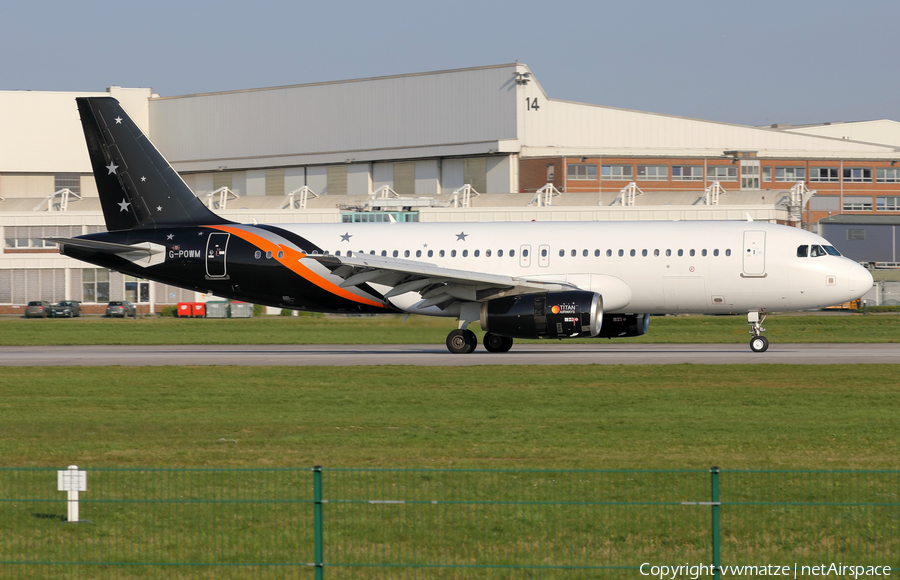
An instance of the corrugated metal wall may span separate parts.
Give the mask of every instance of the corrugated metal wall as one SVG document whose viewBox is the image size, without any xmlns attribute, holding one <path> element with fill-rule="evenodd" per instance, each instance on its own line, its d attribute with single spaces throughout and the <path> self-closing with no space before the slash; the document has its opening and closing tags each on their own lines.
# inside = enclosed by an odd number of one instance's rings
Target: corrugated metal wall
<svg viewBox="0 0 900 580">
<path fill-rule="evenodd" d="M 150 121 L 153 140 L 170 162 L 182 164 L 180 170 L 189 170 L 190 161 L 241 159 L 231 165 L 254 166 L 253 160 L 271 156 L 299 156 L 333 152 L 347 152 L 515 139 L 517 135 L 515 65 L 229 93 L 158 99 L 150 101 Z M 358 155 L 344 155 L 343 161 L 352 157 L 364 159 Z"/>
</svg>

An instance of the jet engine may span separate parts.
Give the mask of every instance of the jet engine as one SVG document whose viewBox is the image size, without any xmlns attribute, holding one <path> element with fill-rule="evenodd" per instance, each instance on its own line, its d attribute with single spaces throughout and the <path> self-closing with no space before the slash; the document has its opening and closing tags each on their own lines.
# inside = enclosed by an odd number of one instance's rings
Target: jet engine
<svg viewBox="0 0 900 580">
<path fill-rule="evenodd" d="M 608 313 L 604 316 L 603 321 L 598 337 L 607 338 L 617 338 L 641 336 L 647 332 L 649 326 L 650 314 L 610 314 Z"/>
<path fill-rule="evenodd" d="M 603 322 L 602 299 L 598 293 L 582 291 L 561 292 L 512 296 L 491 300 L 482 304 L 480 318 L 482 329 L 491 333 L 504 337 L 528 339 L 543 338 L 579 338 L 594 337 L 600 334 Z"/>
</svg>

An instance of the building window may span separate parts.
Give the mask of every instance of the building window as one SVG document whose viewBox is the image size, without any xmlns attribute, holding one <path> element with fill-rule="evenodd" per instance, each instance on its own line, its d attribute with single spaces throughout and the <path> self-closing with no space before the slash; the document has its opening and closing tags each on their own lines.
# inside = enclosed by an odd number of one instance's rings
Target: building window
<svg viewBox="0 0 900 580">
<path fill-rule="evenodd" d="M 896 196 L 884 196 L 876 198 L 876 209 L 879 211 L 900 211 L 900 197 Z"/>
<path fill-rule="evenodd" d="M 843 178 L 844 182 L 860 183 L 871 182 L 872 180 L 872 170 L 869 168 L 844 168 L 843 173 Z"/>
<path fill-rule="evenodd" d="M 876 181 L 886 183 L 900 183 L 900 168 L 882 168 L 876 170 Z"/>
<path fill-rule="evenodd" d="M 547 182 L 551 182 L 554 181 L 555 177 L 555 165 L 553 164 L 549 164 L 545 167 L 547 167 Z"/>
<path fill-rule="evenodd" d="M 772 167 L 768 166 L 764 166 L 762 169 L 762 175 L 763 181 L 767 182 L 771 182 L 772 180 Z"/>
<path fill-rule="evenodd" d="M 597 180 L 597 164 L 569 164 L 567 170 L 567 176 L 569 180 Z"/>
<path fill-rule="evenodd" d="M 846 234 L 846 240 L 865 240 L 865 229 L 847 229 Z"/>
<path fill-rule="evenodd" d="M 82 276 L 83 302 L 92 303 L 101 303 L 109 301 L 109 270 L 103 269 L 82 269 Z"/>
<path fill-rule="evenodd" d="M 775 182 L 796 182 L 805 181 L 805 167 L 775 167 Z"/>
<path fill-rule="evenodd" d="M 830 167 L 818 167 L 810 169 L 810 182 L 839 182 L 839 169 Z"/>
<path fill-rule="evenodd" d="M 76 173 L 56 173 L 54 176 L 54 192 L 57 192 L 63 189 L 68 189 L 74 193 L 80 195 L 81 192 L 80 187 L 80 174 Z"/>
<path fill-rule="evenodd" d="M 733 165 L 709 166 L 707 169 L 707 179 L 711 181 L 737 181 L 737 167 Z"/>
<path fill-rule="evenodd" d="M 703 181 L 702 166 L 672 166 L 672 181 Z"/>
<path fill-rule="evenodd" d="M 843 211 L 872 211 L 873 207 L 872 200 L 870 197 L 861 197 L 859 198 L 845 197 L 843 204 Z"/>
<path fill-rule="evenodd" d="M 668 166 L 664 165 L 637 165 L 637 180 L 642 181 L 668 181 Z"/>
<path fill-rule="evenodd" d="M 42 250 L 56 248 L 56 243 L 41 238 L 50 237 L 73 237 L 82 234 L 81 226 L 5 226 L 4 231 L 4 245 L 6 249 L 29 250 Z"/>
<path fill-rule="evenodd" d="M 625 181 L 632 181 L 632 171 L 633 169 L 631 165 L 603 165 L 601 171 L 601 176 L 602 180 Z"/>
</svg>

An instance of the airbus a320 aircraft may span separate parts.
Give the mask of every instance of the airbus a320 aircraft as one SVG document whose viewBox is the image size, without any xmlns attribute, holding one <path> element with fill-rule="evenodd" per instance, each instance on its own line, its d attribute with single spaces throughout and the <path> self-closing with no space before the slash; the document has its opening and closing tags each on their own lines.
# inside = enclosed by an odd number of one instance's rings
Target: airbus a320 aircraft
<svg viewBox="0 0 900 580">
<path fill-rule="evenodd" d="M 76 98 L 108 232 L 69 238 L 52 238 L 66 256 L 135 276 L 228 298 L 290 309 L 340 313 L 408 313 L 457 318 L 459 327 L 446 337 L 451 353 L 472 353 L 478 340 L 468 326 L 477 320 L 486 332 L 483 343 L 488 352 L 508 352 L 515 339 L 639 336 L 647 332 L 650 313 L 748 313 L 752 351 L 762 352 L 769 348 L 761 324 L 768 312 L 826 307 L 859 298 L 871 288 L 874 279 L 864 267 L 842 256 L 824 238 L 796 228 L 757 222 L 608 222 L 444 223 L 244 225 L 225 220 L 205 207 L 131 119 L 114 98 Z"/>
</svg>

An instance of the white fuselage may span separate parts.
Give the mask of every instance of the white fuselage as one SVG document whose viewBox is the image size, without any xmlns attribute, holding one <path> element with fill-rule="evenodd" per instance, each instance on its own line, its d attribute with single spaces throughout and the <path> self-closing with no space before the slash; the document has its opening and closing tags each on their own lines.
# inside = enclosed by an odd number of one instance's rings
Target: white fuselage
<svg viewBox="0 0 900 580">
<path fill-rule="evenodd" d="M 871 288 L 872 278 L 866 269 L 842 255 L 798 256 L 798 246 L 831 247 L 827 239 L 797 228 L 758 222 L 696 222 L 604 222 L 434 223 L 278 225 L 304 237 L 329 254 L 375 254 L 427 263 L 450 269 L 504 275 L 528 280 L 559 281 L 602 294 L 605 311 L 649 313 L 729 313 L 759 310 L 768 312 L 819 308 L 858 299 Z M 411 309 L 421 298 L 414 293 L 391 301 L 396 308 Z M 342 280 L 319 266 L 316 271 L 338 283 Z M 442 315 L 436 308 L 428 314 Z"/>
</svg>

